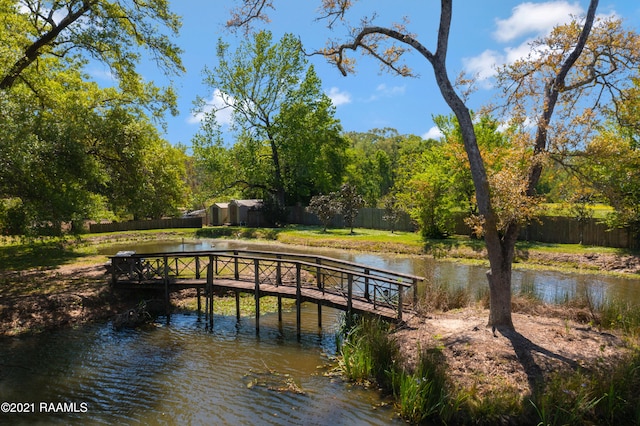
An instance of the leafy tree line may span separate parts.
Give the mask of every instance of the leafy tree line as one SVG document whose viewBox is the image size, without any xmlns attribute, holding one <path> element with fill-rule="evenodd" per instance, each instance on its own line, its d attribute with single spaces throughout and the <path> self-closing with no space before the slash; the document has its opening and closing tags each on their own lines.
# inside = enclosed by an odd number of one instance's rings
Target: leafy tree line
<svg viewBox="0 0 640 426">
<path fill-rule="evenodd" d="M 444 237 L 451 232 L 454 216 L 461 213 L 469 217 L 469 223 L 479 236 L 483 236 L 483 217 L 480 213 L 471 170 L 464 145 L 462 129 L 455 115 L 433 117 L 443 136 L 437 140 L 426 140 L 414 135 L 402 135 L 392 128 L 376 129 L 363 133 L 342 131 L 334 109 L 320 88 L 320 81 L 304 58 L 299 40 L 289 34 L 275 43 L 268 31 L 260 31 L 247 40 L 234 52 L 230 52 L 227 44 L 220 40 L 217 48 L 218 66 L 205 72 L 205 81 L 211 89 L 222 90 L 222 106 L 212 109 L 201 98 L 198 110 L 205 116 L 200 132 L 193 141 L 194 152 L 193 163 L 199 184 L 193 191 L 203 208 L 214 198 L 265 198 L 270 212 L 280 212 L 278 222 L 285 222 L 281 208 L 298 203 L 307 204 L 323 218 L 340 210 L 339 204 L 334 202 L 344 182 L 355 188 L 366 206 L 406 211 L 414 220 L 425 238 Z M 493 115 L 497 109 L 471 113 L 476 142 L 490 181 L 498 229 L 506 230 L 512 223 L 523 224 L 538 214 L 540 201 L 569 203 L 580 218 L 588 214 L 584 201 L 609 203 L 619 207 L 611 218 L 611 224 L 629 224 L 629 214 L 633 215 L 633 203 L 627 202 L 626 210 L 622 208 L 620 191 L 614 188 L 612 178 L 603 174 L 606 167 L 597 172 L 586 161 L 602 161 L 604 154 L 602 148 L 595 152 L 597 138 L 582 144 L 566 143 L 540 160 L 547 164 L 531 191 L 525 179 L 531 158 L 530 139 L 515 120 L 507 127 Z M 619 102 L 619 112 L 602 110 L 609 118 L 608 134 L 617 129 L 615 138 L 634 140 L 632 124 L 634 91 L 627 88 L 626 103 Z M 225 140 L 216 114 L 223 109 L 231 109 L 233 141 Z M 623 33 L 619 22 L 609 22 L 609 29 L 595 31 L 598 38 L 612 31 L 634 41 L 632 35 Z M 557 39 L 566 36 L 573 27 L 558 30 Z M 603 128 L 598 134 L 601 139 L 606 133 Z M 515 65 L 512 72 L 525 65 Z"/>
<path fill-rule="evenodd" d="M 143 81 L 136 69 L 142 51 L 150 54 L 169 75 L 177 75 L 183 71 L 179 48 L 170 41 L 180 28 L 180 19 L 170 11 L 166 1 L 143 3 L 128 0 L 48 1 L 24 0 L 0 0 L 0 78 L 0 172 L 0 229 L 5 233 L 61 232 L 61 222 L 77 223 L 88 218 L 132 218 L 157 217 L 172 213 L 185 202 L 185 152 L 163 140 L 157 130 L 158 120 L 167 110 L 175 113 L 175 95 L 170 88 L 162 88 Z M 114 80 L 112 87 L 100 86 L 84 71 L 90 60 L 102 62 L 110 71 Z"/>
</svg>

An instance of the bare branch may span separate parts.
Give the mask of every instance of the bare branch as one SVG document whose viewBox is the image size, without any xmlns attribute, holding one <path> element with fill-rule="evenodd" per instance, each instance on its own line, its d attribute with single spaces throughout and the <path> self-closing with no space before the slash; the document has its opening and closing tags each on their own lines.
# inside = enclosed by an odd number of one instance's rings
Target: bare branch
<svg viewBox="0 0 640 426">
<path fill-rule="evenodd" d="M 270 20 L 264 9 L 270 9 L 274 10 L 272 0 L 242 0 L 242 6 L 233 9 L 231 13 L 231 18 L 227 21 L 226 26 L 233 30 L 244 28 L 245 34 L 249 32 L 254 21 L 258 20 L 266 23 L 270 22 Z"/>
</svg>

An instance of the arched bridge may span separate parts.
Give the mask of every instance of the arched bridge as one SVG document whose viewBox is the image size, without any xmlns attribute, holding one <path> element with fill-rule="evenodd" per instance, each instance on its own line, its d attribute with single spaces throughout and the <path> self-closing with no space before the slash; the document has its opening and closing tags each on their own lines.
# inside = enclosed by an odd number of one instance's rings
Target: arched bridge
<svg viewBox="0 0 640 426">
<path fill-rule="evenodd" d="M 317 304 L 320 318 L 321 306 L 328 306 L 352 313 L 370 313 L 386 319 L 402 321 L 403 311 L 411 307 L 417 297 L 417 284 L 425 278 L 322 256 L 291 253 L 243 250 L 211 250 L 207 251 L 138 254 L 134 252 L 122 252 L 110 257 L 110 271 L 114 288 L 153 288 L 164 289 L 167 305 L 170 292 L 186 288 L 198 288 L 198 303 L 200 308 L 200 291 L 204 289 L 207 316 L 213 321 L 213 290 L 233 291 L 236 295 L 236 312 L 240 318 L 239 293 L 251 293 L 255 295 L 256 309 L 256 328 L 259 330 L 260 296 L 278 296 L 279 315 L 281 319 L 281 297 L 295 299 L 297 308 L 298 334 L 300 330 L 300 304 L 305 301 Z"/>
</svg>

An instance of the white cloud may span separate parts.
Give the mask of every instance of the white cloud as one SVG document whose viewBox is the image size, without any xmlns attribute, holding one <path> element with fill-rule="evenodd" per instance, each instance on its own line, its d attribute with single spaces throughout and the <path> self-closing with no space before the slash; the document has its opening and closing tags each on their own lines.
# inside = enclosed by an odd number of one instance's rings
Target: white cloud
<svg viewBox="0 0 640 426">
<path fill-rule="evenodd" d="M 578 2 L 570 3 L 566 1 L 550 1 L 542 3 L 534 3 L 528 2 L 520 4 L 512 9 L 512 15 L 506 19 L 496 19 L 496 30 L 493 35 L 498 41 L 505 42 L 509 42 L 524 36 L 536 36 L 548 33 L 554 27 L 565 22 L 569 22 L 572 16 L 579 16 L 585 12 Z"/>
<path fill-rule="evenodd" d="M 235 99 L 232 97 L 223 93 L 219 89 L 215 89 L 210 99 L 205 100 L 205 103 L 199 112 L 192 114 L 186 121 L 191 124 L 199 123 L 204 119 L 206 114 L 213 112 L 215 112 L 216 120 L 220 125 L 230 125 L 232 122 L 232 110 L 231 106 L 235 103 Z"/>
<path fill-rule="evenodd" d="M 435 126 L 430 128 L 427 132 L 422 135 L 421 137 L 426 140 L 431 139 L 438 139 L 444 136 L 442 132 Z"/>
<path fill-rule="evenodd" d="M 117 82 L 117 78 L 111 70 L 105 69 L 92 68 L 88 70 L 89 75 L 93 76 L 95 79 L 108 81 L 111 82 Z"/>
<path fill-rule="evenodd" d="M 383 83 L 376 86 L 375 93 L 370 96 L 367 100 L 368 102 L 375 101 L 381 98 L 386 98 L 398 96 L 404 94 L 406 90 L 406 86 L 395 86 L 389 87 Z"/>
<path fill-rule="evenodd" d="M 477 56 L 469 58 L 463 58 L 463 65 L 467 73 L 478 78 L 478 80 L 485 80 L 491 77 L 495 74 L 495 67 L 499 64 L 504 63 L 505 59 L 505 56 L 494 50 L 486 50 Z"/>
<path fill-rule="evenodd" d="M 475 77 L 481 82 L 486 82 L 495 75 L 496 69 L 503 65 L 513 63 L 517 60 L 525 57 L 532 52 L 530 44 L 533 40 L 549 33 L 555 26 L 569 22 L 575 17 L 585 13 L 579 4 L 562 0 L 560 1 L 550 1 L 542 3 L 525 2 L 513 8 L 511 16 L 506 19 L 496 19 L 496 29 L 493 34 L 497 41 L 505 43 L 518 41 L 514 44 L 504 47 L 502 52 L 494 50 L 487 50 L 476 56 L 463 59 L 463 65 L 466 72 Z"/>
<path fill-rule="evenodd" d="M 406 86 L 397 86 L 389 87 L 388 88 L 386 84 L 381 84 L 376 87 L 376 92 L 383 96 L 388 97 L 394 96 L 401 95 L 405 93 Z"/>
<path fill-rule="evenodd" d="M 327 95 L 331 100 L 334 106 L 337 106 L 351 103 L 352 99 L 350 93 L 344 91 L 340 91 L 340 89 L 336 87 L 331 87 Z"/>
</svg>

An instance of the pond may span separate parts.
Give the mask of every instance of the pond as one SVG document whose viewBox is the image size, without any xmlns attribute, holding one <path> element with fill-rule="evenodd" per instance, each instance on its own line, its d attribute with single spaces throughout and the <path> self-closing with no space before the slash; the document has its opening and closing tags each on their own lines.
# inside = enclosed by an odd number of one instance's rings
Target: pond
<svg viewBox="0 0 640 426">
<path fill-rule="evenodd" d="M 276 425 L 372 425 L 403 424 L 378 392 L 350 385 L 328 375 L 335 350 L 335 334 L 339 311 L 323 309 L 323 331 L 317 330 L 317 310 L 308 305 L 303 311 L 302 337 L 298 342 L 295 327 L 295 315 L 283 312 L 283 322 L 279 325 L 276 314 L 262 315 L 260 334 L 256 335 L 254 322 L 244 317 L 238 324 L 235 318 L 215 316 L 213 330 L 206 329 L 204 318 L 184 314 L 172 315 L 169 323 L 162 317 L 153 325 L 142 329 L 115 331 L 110 324 L 97 324 L 25 337 L 4 339 L 0 352 L 0 401 L 29 403 L 35 414 L 0 414 L 0 424 L 31 424 L 41 422 L 47 424 L 204 424 L 227 425 L 253 424 Z M 51 407 L 65 409 L 61 402 L 71 411 L 66 413 L 44 412 Z"/>
<path fill-rule="evenodd" d="M 169 321 L 162 317 L 151 326 L 139 329 L 115 331 L 109 322 L 14 338 L 4 338 L 0 347 L 0 402 L 14 403 L 2 408 L 32 410 L 36 413 L 0 413 L 0 424 L 154 424 L 363 425 L 404 424 L 397 417 L 389 400 L 377 391 L 350 385 L 328 374 L 336 349 L 335 334 L 340 324 L 341 312 L 323 308 L 322 329 L 317 328 L 317 308 L 304 303 L 302 311 L 302 336 L 297 338 L 295 312 L 283 312 L 283 321 L 279 324 L 277 314 L 262 314 L 260 320 L 260 333 L 256 334 L 254 319 L 245 315 L 238 323 L 235 317 L 215 316 L 213 329 L 208 329 L 204 317 L 193 314 L 174 314 Z M 640 302 L 640 280 L 542 271 L 515 271 L 513 289 L 528 288 L 550 301 L 587 293 L 599 300 L 608 298 Z M 486 287 L 485 268 L 435 260 L 419 256 L 383 255 L 313 248 L 312 252 L 385 269 L 425 276 L 430 282 L 479 291 Z M 194 240 L 117 246 L 106 249 L 102 254 L 113 254 L 121 250 L 134 250 L 139 253 L 167 251 L 221 249 L 283 250 L 311 252 L 308 248 L 249 243 L 244 241 Z"/>
</svg>

